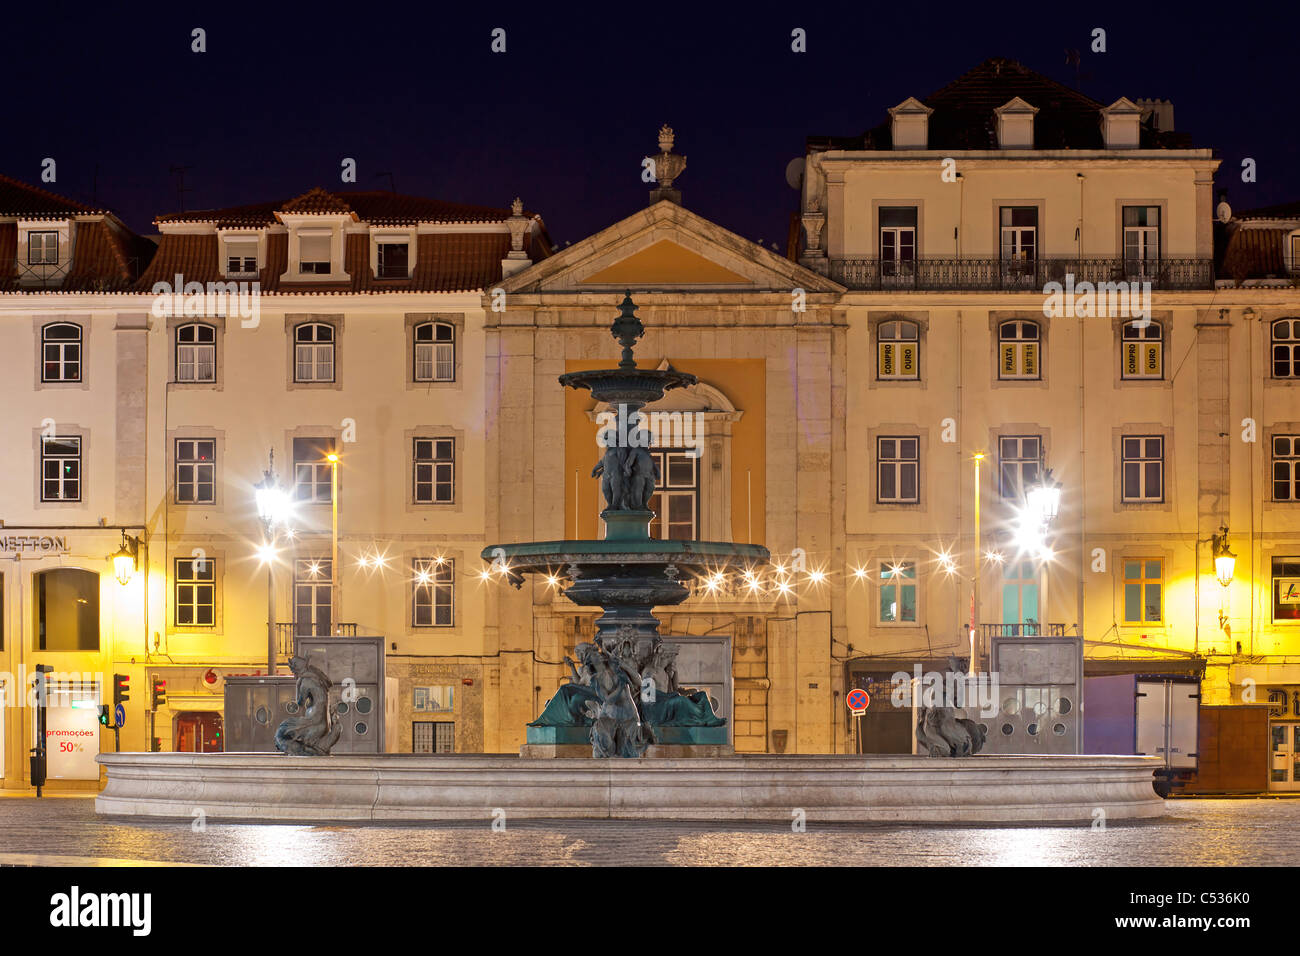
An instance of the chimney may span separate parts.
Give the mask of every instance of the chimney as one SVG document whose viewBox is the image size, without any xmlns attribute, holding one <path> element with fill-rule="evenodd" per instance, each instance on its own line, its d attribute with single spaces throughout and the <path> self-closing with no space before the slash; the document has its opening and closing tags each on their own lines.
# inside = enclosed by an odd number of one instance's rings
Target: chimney
<svg viewBox="0 0 1300 956">
<path fill-rule="evenodd" d="M 649 204 L 653 205 L 661 201 L 668 201 L 681 205 L 681 191 L 672 187 L 672 183 L 686 168 L 687 160 L 685 156 L 672 153 L 675 140 L 674 130 L 665 123 L 660 129 L 658 140 L 660 152 L 657 156 L 649 158 L 652 163 L 651 170 L 658 184 L 657 188 L 650 191 Z"/>
<path fill-rule="evenodd" d="M 1149 121 L 1152 129 L 1162 132 L 1169 132 L 1174 130 L 1174 114 L 1172 101 L 1157 99 L 1141 98 L 1134 101 L 1135 105 L 1141 110 L 1141 122 L 1145 123 Z"/>
</svg>

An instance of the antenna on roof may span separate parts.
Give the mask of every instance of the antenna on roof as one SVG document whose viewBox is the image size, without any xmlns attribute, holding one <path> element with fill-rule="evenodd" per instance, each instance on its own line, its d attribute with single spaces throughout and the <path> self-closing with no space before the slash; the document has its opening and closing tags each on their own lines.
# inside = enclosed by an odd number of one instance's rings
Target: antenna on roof
<svg viewBox="0 0 1300 956">
<path fill-rule="evenodd" d="M 184 183 L 185 172 L 193 168 L 193 165 L 178 165 L 174 164 L 169 167 L 169 173 L 178 176 L 178 182 L 177 189 L 180 208 L 179 212 L 185 212 L 185 192 L 192 191 L 192 187 L 186 187 Z"/>
<path fill-rule="evenodd" d="M 390 188 L 390 192 L 396 194 L 395 181 L 394 176 L 392 172 L 379 172 L 375 174 L 376 178 L 387 176 L 389 180 Z"/>
</svg>

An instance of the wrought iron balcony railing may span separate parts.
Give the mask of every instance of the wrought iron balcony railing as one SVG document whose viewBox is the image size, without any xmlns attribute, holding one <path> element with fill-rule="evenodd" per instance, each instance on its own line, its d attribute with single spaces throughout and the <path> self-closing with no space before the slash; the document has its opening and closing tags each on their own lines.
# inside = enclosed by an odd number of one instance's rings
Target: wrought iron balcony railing
<svg viewBox="0 0 1300 956">
<path fill-rule="evenodd" d="M 1041 293 L 1048 282 L 1063 283 L 1071 275 L 1076 286 L 1080 283 L 1150 282 L 1152 291 L 1203 289 L 1213 288 L 1215 275 L 1212 259 L 1186 258 L 1150 260 L 1045 256 L 1032 259 L 964 257 L 926 257 L 905 261 L 870 258 L 830 259 L 830 277 L 853 290 L 943 291 L 1024 291 Z"/>
<path fill-rule="evenodd" d="M 324 637 L 333 636 L 356 637 L 358 624 L 340 622 L 334 634 L 329 634 L 323 625 L 314 627 L 310 622 L 279 622 L 276 626 L 279 654 L 287 659 L 294 651 L 295 639 L 301 637 Z"/>
<path fill-rule="evenodd" d="M 1038 636 L 1059 637 L 1066 636 L 1068 625 L 1061 623 L 1052 623 L 1042 624 L 1035 622 L 1025 623 L 981 623 L 979 626 L 982 638 L 986 640 L 992 637 L 1015 637 Z"/>
<path fill-rule="evenodd" d="M 60 263 L 30 263 L 25 257 L 12 260 L 13 267 L 8 276 L 0 279 L 0 287 L 11 291 L 38 290 L 56 290 L 86 292 L 102 292 L 125 291 L 131 288 L 139 274 L 140 261 L 134 258 L 126 260 L 129 276 L 93 274 L 82 272 L 72 273 L 70 260 Z"/>
</svg>

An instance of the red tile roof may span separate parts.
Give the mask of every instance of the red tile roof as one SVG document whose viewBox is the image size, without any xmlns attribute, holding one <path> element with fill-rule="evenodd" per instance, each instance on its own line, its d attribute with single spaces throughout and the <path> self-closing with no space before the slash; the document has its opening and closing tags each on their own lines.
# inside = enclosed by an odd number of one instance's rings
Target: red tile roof
<svg viewBox="0 0 1300 956">
<path fill-rule="evenodd" d="M 1221 276 L 1231 278 L 1237 282 L 1254 278 L 1288 278 L 1289 274 L 1285 260 L 1285 239 L 1291 230 L 1284 228 L 1238 228 L 1229 236 L 1224 254 Z"/>
<path fill-rule="evenodd" d="M 110 214 L 108 210 L 95 208 L 0 174 L 0 216 L 30 219 L 51 218 L 66 218 L 70 216 L 90 214 Z"/>
<path fill-rule="evenodd" d="M 316 187 L 296 198 L 213 210 L 197 210 L 160 216 L 154 221 L 161 223 L 196 222 L 215 223 L 220 227 L 257 227 L 277 222 L 276 212 L 296 214 L 330 214 L 351 213 L 356 220 L 378 225 L 413 225 L 421 223 L 461 223 L 500 222 L 512 216 L 509 209 L 480 206 L 398 194 L 382 191 L 329 191 Z"/>
<path fill-rule="evenodd" d="M 1300 219 L 1300 201 L 1293 202 L 1258 208 L 1241 212 L 1235 213 L 1234 218 L 1240 220 L 1271 219 Z"/>
</svg>

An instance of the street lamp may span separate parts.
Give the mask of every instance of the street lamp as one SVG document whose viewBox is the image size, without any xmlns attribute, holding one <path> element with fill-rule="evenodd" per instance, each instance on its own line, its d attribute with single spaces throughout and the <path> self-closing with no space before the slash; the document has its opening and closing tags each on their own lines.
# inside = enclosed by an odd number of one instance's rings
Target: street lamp
<svg viewBox="0 0 1300 956">
<path fill-rule="evenodd" d="M 981 547 L 980 528 L 980 503 L 981 495 L 980 472 L 981 463 L 986 456 L 981 451 L 973 456 L 975 469 L 974 476 L 975 503 L 974 512 L 974 558 L 973 562 L 969 641 L 970 645 L 970 660 L 968 672 L 971 676 L 979 673 L 978 648 L 976 637 L 977 631 L 977 618 L 979 603 L 979 580 Z"/>
<path fill-rule="evenodd" d="M 1229 548 L 1229 532 L 1226 526 L 1221 526 L 1220 532 L 1212 535 L 1212 550 L 1215 566 L 1216 577 L 1221 585 L 1226 588 L 1230 585 L 1234 577 L 1236 556 Z"/>
<path fill-rule="evenodd" d="M 275 613 L 273 572 L 275 555 L 276 526 L 286 524 L 290 513 L 290 503 L 288 494 L 280 485 L 274 473 L 273 448 L 268 456 L 268 467 L 261 482 L 255 485 L 255 501 L 259 517 L 263 524 L 264 542 L 258 549 L 259 558 L 267 565 L 267 575 L 268 621 L 267 625 L 268 655 L 268 676 L 274 676 L 277 664 L 277 654 L 275 628 Z"/>
<path fill-rule="evenodd" d="M 137 569 L 137 562 L 139 539 L 128 535 L 122 530 L 122 547 L 111 556 L 115 577 L 122 586 L 128 585 Z"/>
<path fill-rule="evenodd" d="M 1061 497 L 1062 485 L 1053 479 L 1051 469 L 1045 469 L 1039 483 L 1032 486 L 1027 493 L 1027 503 L 1030 515 L 1038 518 L 1044 526 L 1048 524 L 1058 516 Z"/>
<path fill-rule="evenodd" d="M 326 457 L 331 466 L 331 594 L 330 629 L 332 633 L 340 633 L 338 624 L 340 603 L 339 585 L 341 578 L 339 571 L 338 554 L 338 516 L 339 512 L 338 491 L 338 471 L 339 455 L 335 452 L 330 452 Z"/>
</svg>

